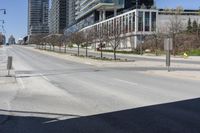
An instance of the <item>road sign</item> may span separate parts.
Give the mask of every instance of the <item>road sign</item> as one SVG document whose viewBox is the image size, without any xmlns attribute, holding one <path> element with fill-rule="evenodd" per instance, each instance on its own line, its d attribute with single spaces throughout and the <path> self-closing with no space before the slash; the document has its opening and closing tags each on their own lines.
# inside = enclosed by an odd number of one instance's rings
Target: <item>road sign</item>
<svg viewBox="0 0 200 133">
<path fill-rule="evenodd" d="M 170 50 L 169 51 L 173 50 L 173 43 L 172 38 L 166 38 L 164 41 L 164 50 L 166 51 Z"/>
<path fill-rule="evenodd" d="M 12 63 L 13 57 L 12 56 L 8 56 L 7 64 L 8 76 L 10 76 L 10 71 L 12 68 Z"/>
<path fill-rule="evenodd" d="M 170 71 L 171 59 L 171 52 L 169 51 L 173 50 L 173 43 L 172 38 L 166 38 L 164 41 L 164 49 L 166 52 L 166 65 L 168 69 L 168 73 Z"/>
</svg>

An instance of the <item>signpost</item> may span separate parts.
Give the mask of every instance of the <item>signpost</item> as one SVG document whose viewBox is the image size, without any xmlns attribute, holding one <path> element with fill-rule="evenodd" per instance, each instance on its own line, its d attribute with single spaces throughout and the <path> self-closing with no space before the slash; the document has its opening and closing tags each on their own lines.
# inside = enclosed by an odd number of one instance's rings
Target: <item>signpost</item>
<svg viewBox="0 0 200 133">
<path fill-rule="evenodd" d="M 12 68 L 12 63 L 13 57 L 12 56 L 8 56 L 7 64 L 8 76 L 10 76 L 10 71 Z"/>
<path fill-rule="evenodd" d="M 166 38 L 164 41 L 164 49 L 166 52 L 166 64 L 168 71 L 169 72 L 170 72 L 171 58 L 171 52 L 173 49 L 173 43 L 172 38 Z"/>
</svg>

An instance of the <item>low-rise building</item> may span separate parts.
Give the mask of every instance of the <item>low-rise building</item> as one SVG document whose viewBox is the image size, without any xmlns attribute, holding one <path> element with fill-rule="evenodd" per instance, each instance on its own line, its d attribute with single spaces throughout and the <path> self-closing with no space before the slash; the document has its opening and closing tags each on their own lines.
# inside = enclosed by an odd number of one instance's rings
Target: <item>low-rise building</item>
<svg viewBox="0 0 200 133">
<path fill-rule="evenodd" d="M 189 19 L 192 21 L 196 20 L 198 22 L 200 19 L 199 11 L 195 10 L 181 10 L 177 12 L 174 8 L 174 10 L 152 9 L 134 9 L 132 10 L 127 12 L 116 16 L 109 19 L 104 20 L 95 24 L 88 26 L 80 30 L 86 32 L 94 31 L 97 33 L 103 33 L 106 28 L 107 31 L 109 36 L 116 32 L 117 29 L 117 34 L 120 33 L 120 35 L 121 39 L 119 48 L 126 49 L 134 49 L 140 44 L 144 42 L 145 35 L 146 36 L 156 34 L 157 32 L 161 32 L 168 35 L 170 27 L 172 23 L 180 23 L 181 27 L 180 31 L 184 31 L 187 27 L 187 23 Z"/>
</svg>

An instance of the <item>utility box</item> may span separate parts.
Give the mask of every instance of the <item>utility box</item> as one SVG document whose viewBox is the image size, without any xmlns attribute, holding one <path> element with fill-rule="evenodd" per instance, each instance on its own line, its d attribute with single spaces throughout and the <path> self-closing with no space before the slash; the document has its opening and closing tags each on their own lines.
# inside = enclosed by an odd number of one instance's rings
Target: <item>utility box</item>
<svg viewBox="0 0 200 133">
<path fill-rule="evenodd" d="M 12 56 L 8 56 L 7 65 L 7 70 L 11 70 L 12 69 L 12 65 L 13 57 Z"/>
<path fill-rule="evenodd" d="M 171 58 L 171 52 L 173 49 L 173 42 L 172 38 L 166 38 L 164 41 L 164 49 L 166 52 L 166 65 L 168 69 L 168 72 L 170 72 Z"/>
<path fill-rule="evenodd" d="M 172 38 L 166 38 L 164 41 L 164 50 L 167 51 L 172 51 L 173 49 L 173 42 Z"/>
</svg>

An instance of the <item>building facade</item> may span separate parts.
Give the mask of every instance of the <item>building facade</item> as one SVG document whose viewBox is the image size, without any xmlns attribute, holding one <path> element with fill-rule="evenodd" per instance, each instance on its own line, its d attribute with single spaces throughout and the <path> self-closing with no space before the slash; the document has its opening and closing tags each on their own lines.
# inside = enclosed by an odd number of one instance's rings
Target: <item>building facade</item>
<svg viewBox="0 0 200 133">
<path fill-rule="evenodd" d="M 120 34 L 121 39 L 119 48 L 126 49 L 135 49 L 138 45 L 143 43 L 146 36 L 152 35 L 161 32 L 167 34 L 170 32 L 166 30 L 169 30 L 170 20 L 174 19 L 174 17 L 180 21 L 183 28 L 182 30 L 187 27 L 187 23 L 190 18 L 193 22 L 195 19 L 198 23 L 200 19 L 199 11 L 191 10 L 179 10 L 182 12 L 176 13 L 174 12 L 179 9 L 173 9 L 169 11 L 161 9 L 157 9 L 154 5 L 154 0 L 76 0 L 75 5 L 75 9 L 72 11 L 76 13 L 73 17 L 74 23 L 70 26 L 66 28 L 64 33 L 67 36 L 76 31 L 81 31 L 87 33 L 91 32 L 98 33 L 102 33 L 107 29 L 107 35 L 112 37 L 114 33 Z M 98 38 L 95 44 L 95 49 L 98 45 Z"/>
<path fill-rule="evenodd" d="M 170 33 L 169 28 L 170 30 L 171 23 L 177 23 L 182 26 L 180 30 L 182 31 L 186 30 L 187 26 L 188 20 L 194 21 L 195 20 L 198 24 L 200 19 L 199 11 L 191 10 L 183 10 L 179 13 L 175 12 L 175 10 L 170 11 L 154 9 L 135 9 L 116 16 L 86 27 L 81 30 L 82 31 L 86 33 L 90 32 L 99 33 L 104 33 L 106 29 L 107 36 L 114 36 L 115 33 L 119 34 L 121 39 L 119 48 L 122 49 L 133 49 L 137 48 L 137 46 L 143 43 L 146 36 L 153 35 L 159 32 L 167 35 Z M 97 43 L 94 45 L 95 49 L 98 45 L 98 40 L 97 38 Z M 109 44 L 108 43 L 107 48 L 109 48 Z"/>
<path fill-rule="evenodd" d="M 75 13 L 72 15 L 74 19 L 73 18 L 74 23 L 65 29 L 65 34 L 67 34 L 76 31 L 93 24 L 104 20 L 110 18 L 114 17 L 114 16 L 122 14 L 136 8 L 141 8 L 142 5 L 146 7 L 144 8 L 151 8 L 151 7 L 154 3 L 154 1 L 152 0 L 76 0 L 74 4 L 75 4 L 75 9 L 70 11 Z M 70 0 L 73 1 L 75 0 Z"/>
<path fill-rule="evenodd" d="M 155 33 L 157 30 L 156 26 L 158 22 L 158 10 L 154 9 L 136 9 L 129 11 L 120 15 L 118 15 L 109 19 L 102 21 L 93 25 L 84 28 L 80 31 L 87 32 L 91 32 L 91 31 L 95 33 L 104 33 L 106 29 L 107 36 L 111 36 L 111 38 L 115 36 L 119 36 L 121 38 L 120 47 L 118 48 L 127 49 L 135 49 L 140 42 L 141 44 L 144 38 L 142 37 L 148 35 Z M 109 47 L 109 43 L 108 46 L 106 47 Z M 98 45 L 98 44 L 99 43 L 95 44 Z"/>
<path fill-rule="evenodd" d="M 67 6 L 69 10 L 68 9 L 69 13 L 68 11 L 69 22 L 68 26 L 70 26 L 74 24 L 75 24 L 76 20 L 76 1 L 74 0 L 67 0 L 69 1 L 68 6 Z"/>
<path fill-rule="evenodd" d="M 170 25 L 171 21 L 174 21 L 181 22 L 181 27 L 183 27 L 182 31 L 183 30 L 187 30 L 183 28 L 187 28 L 189 19 L 192 21 L 190 22 L 196 21 L 198 24 L 200 21 L 200 14 L 198 10 L 181 10 L 180 13 L 176 14 L 175 13 L 173 10 L 168 10 L 160 9 L 159 11 L 158 18 L 158 22 L 157 27 L 160 32 L 170 32 L 166 29 L 170 29 L 168 28 L 171 24 Z"/>
<path fill-rule="evenodd" d="M 52 0 L 50 12 L 49 17 L 50 18 L 49 23 L 49 33 L 52 34 L 63 34 L 64 32 L 64 30 L 67 26 L 68 28 L 69 20 L 69 7 L 68 9 L 69 1 L 67 0 Z"/>
<path fill-rule="evenodd" d="M 49 4 L 49 0 L 28 0 L 28 34 L 29 36 L 34 35 L 47 34 L 49 33 L 48 20 L 48 12 Z"/>
<path fill-rule="evenodd" d="M 15 39 L 13 35 L 11 35 L 8 40 L 8 43 L 11 44 L 15 44 L 16 43 Z"/>
</svg>

